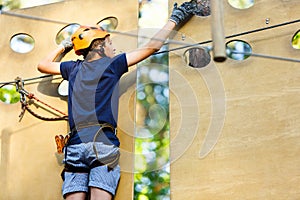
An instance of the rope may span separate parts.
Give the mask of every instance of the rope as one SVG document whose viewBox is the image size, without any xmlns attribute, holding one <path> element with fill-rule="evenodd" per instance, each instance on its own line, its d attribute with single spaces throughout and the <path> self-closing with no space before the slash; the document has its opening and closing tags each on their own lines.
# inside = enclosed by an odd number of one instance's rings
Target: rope
<svg viewBox="0 0 300 200">
<path fill-rule="evenodd" d="M 42 76 L 35 77 L 21 80 L 24 82 L 27 81 L 32 81 L 33 80 L 45 78 L 49 77 L 53 77 L 53 75 L 44 75 Z M 15 81 L 4 82 L 0 82 L 0 86 L 1 84 L 0 88 L 4 86 L 5 85 L 16 83 L 18 83 L 19 80 L 15 80 Z"/>
<path fill-rule="evenodd" d="M 263 28 L 256 29 L 248 31 L 235 34 L 224 37 L 227 39 L 239 36 L 245 35 L 262 31 L 275 28 L 292 24 L 300 22 L 300 19 L 297 19 L 297 20 L 286 22 Z M 167 50 L 163 51 L 160 51 L 153 54 L 154 55 L 160 54 L 163 53 L 167 53 L 173 51 L 184 49 L 190 47 L 201 45 L 213 42 L 212 40 L 207 40 L 205 41 L 193 44 L 188 44 L 185 46 L 180 47 Z"/>
<path fill-rule="evenodd" d="M 11 83 L 2 83 L 2 85 L 0 87 L 1 88 Z"/>
<path fill-rule="evenodd" d="M 16 89 L 20 94 L 20 101 L 22 106 L 22 110 L 20 115 L 19 116 L 20 120 L 18 121 L 21 121 L 24 115 L 26 110 L 31 114 L 39 119 L 47 121 L 67 120 L 68 120 L 68 116 L 64 113 L 57 109 L 42 101 L 36 97 L 35 97 L 33 93 L 31 93 L 27 92 L 24 88 L 24 81 L 19 77 L 18 76 L 15 80 L 16 85 Z M 63 115 L 62 117 L 58 117 L 54 118 L 44 117 L 40 115 L 39 115 L 29 108 L 28 101 L 26 101 L 26 98 L 27 96 L 30 100 L 33 99 L 44 105 L 53 110 Z"/>
<path fill-rule="evenodd" d="M 28 15 L 15 13 L 7 11 L 3 11 L 0 7 L 0 14 L 28 19 L 35 20 L 48 22 L 61 24 L 65 25 L 70 24 L 65 22 L 54 20 Z M 282 23 L 267 27 L 261 28 L 256 29 L 239 33 L 231 35 L 224 37 L 227 39 L 235 37 L 249 34 L 258 32 L 275 28 L 292 24 L 300 22 L 300 19 Z M 205 44 L 213 42 L 211 41 L 213 40 L 208 40 L 193 44 L 187 44 L 187 43 L 170 40 L 169 43 L 174 43 L 184 45 L 184 46 L 166 50 L 157 52 L 152 55 L 156 55 L 161 54 L 166 53 L 191 47 Z M 253 56 L 274 59 L 285 60 L 283 61 L 299 62 L 299 60 L 295 59 L 279 57 L 257 54 L 252 54 Z M 132 34 L 115 31 L 111 31 L 113 33 L 130 36 L 138 37 L 146 37 L 144 36 L 140 36 L 136 34 Z M 41 76 L 28 79 L 24 79 L 23 82 L 25 81 L 29 81 L 42 78 L 54 76 L 52 75 L 44 75 L 46 76 Z M 12 81 L 8 82 L 0 82 L 0 88 L 8 84 L 17 83 L 17 81 Z"/>
<path fill-rule="evenodd" d="M 33 99 L 39 102 L 53 110 L 57 112 L 62 114 L 64 116 L 52 118 L 46 117 L 44 117 L 36 113 L 31 109 L 29 107 L 28 102 L 24 101 L 24 97 L 22 101 L 21 99 L 22 108 L 22 111 L 19 117 L 20 117 L 20 122 L 26 110 L 31 114 L 37 118 L 46 121 L 53 121 L 64 120 L 68 120 L 68 116 L 64 113 L 55 108 L 44 102 L 35 97 L 34 96 L 32 93 L 29 93 L 25 92 L 23 89 L 19 91 L 21 95 L 26 96 L 30 99 Z"/>
<path fill-rule="evenodd" d="M 23 14 L 15 13 L 7 11 L 0 10 L 0 14 L 4 14 L 5 15 L 17 17 L 24 18 L 32 20 L 34 20 L 48 22 L 53 23 L 66 25 L 70 23 L 67 23 L 65 22 L 54 20 L 49 19 L 33 16 Z"/>
<path fill-rule="evenodd" d="M 250 52 L 243 52 L 231 50 L 232 53 L 237 54 L 241 54 L 249 56 L 251 56 L 265 58 L 279 60 L 285 61 L 296 62 L 300 62 L 300 60 L 298 59 L 289 58 L 274 56 L 267 55 L 254 53 Z"/>
<path fill-rule="evenodd" d="M 61 114 L 65 116 L 66 116 L 68 115 L 63 112 L 57 109 L 42 101 L 36 97 L 35 98 L 34 94 L 30 93 L 27 94 L 29 95 L 25 95 L 30 99 L 33 99 L 39 102 L 48 107 Z"/>
<path fill-rule="evenodd" d="M 35 117 L 42 120 L 47 121 L 53 121 L 66 120 L 66 121 L 68 120 L 68 116 L 65 116 L 53 118 L 44 117 L 40 115 L 39 115 L 29 108 L 28 104 L 26 103 L 27 104 L 23 105 L 27 111 Z"/>
<path fill-rule="evenodd" d="M 296 19 L 298 20 L 295 20 L 278 24 L 272 26 L 261 28 L 256 29 L 239 33 L 224 37 L 227 39 L 235 37 L 249 34 L 258 32 L 275 28 L 292 24 L 300 22 L 300 19 Z M 23 14 L 11 13 L 13 12 L 4 11 L 0 9 L 0 14 L 4 14 L 6 15 L 18 17 L 25 18 L 33 20 L 43 21 L 48 22 L 61 24 L 66 25 L 71 23 L 54 20 L 44 18 L 33 16 Z M 180 47 L 163 51 L 160 51 L 153 54 L 154 55 L 165 53 L 182 49 L 195 46 L 206 44 L 212 42 L 212 40 L 209 40 L 201 42 L 194 44 L 189 44 L 182 42 L 176 42 L 172 40 L 172 41 L 169 42 L 173 42 L 179 44 L 186 45 L 181 47 Z M 138 37 L 142 37 L 147 38 L 147 36 L 140 36 L 137 34 L 131 34 L 122 32 L 114 31 L 110 31 L 110 32 L 123 35 Z"/>
</svg>

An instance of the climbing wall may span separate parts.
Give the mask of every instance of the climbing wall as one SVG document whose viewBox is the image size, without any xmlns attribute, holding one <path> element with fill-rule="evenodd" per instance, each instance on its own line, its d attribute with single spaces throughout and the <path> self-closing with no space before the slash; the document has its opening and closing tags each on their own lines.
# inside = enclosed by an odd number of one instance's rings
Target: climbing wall
<svg viewBox="0 0 300 200">
<path fill-rule="evenodd" d="M 300 122 L 300 64 L 296 62 L 252 56 L 244 60 L 235 60 L 228 58 L 224 63 L 213 62 L 211 51 L 211 60 L 207 66 L 200 68 L 192 68 L 185 62 L 184 55 L 186 48 L 170 52 L 170 78 L 171 160 L 171 200 L 187 199 L 202 200 L 245 199 L 298 199 L 300 195 L 300 156 Z M 248 33 L 226 39 L 226 43 L 232 40 L 242 40 L 251 45 L 253 53 L 284 58 L 299 59 L 300 51 L 292 48 L 291 41 L 293 36 L 299 29 L 299 23 L 292 23 L 284 26 L 279 24 L 299 20 L 298 11 L 300 7 L 298 0 L 267 1 L 257 0 L 252 7 L 242 10 L 234 8 L 225 0 L 223 0 L 225 36 L 233 36 L 240 33 Z M 200 43 L 209 49 L 212 45 L 211 40 L 210 16 L 194 16 L 185 26 L 181 28 L 174 39 L 181 41 L 183 45 L 170 45 L 170 49 L 176 48 L 191 44 Z M 175 1 L 170 1 L 169 10 Z M 270 28 L 277 25 L 281 25 L 275 28 Z M 265 29 L 261 31 L 253 30 Z"/>
<path fill-rule="evenodd" d="M 170 51 L 169 58 L 170 83 L 171 183 L 171 200 L 192 199 L 198 200 L 231 199 L 297 199 L 300 195 L 300 170 L 299 145 L 300 141 L 299 66 L 297 62 L 251 56 L 244 60 L 233 60 L 229 58 L 223 63 L 214 62 L 212 57 L 206 66 L 197 69 L 188 66 L 183 56 L 188 48 Z M 18 117 L 21 111 L 19 103 L 9 105 L 0 102 L 0 134 L 1 162 L 0 199 L 62 199 L 60 173 L 62 169 L 61 161 L 62 157 L 56 153 L 54 136 L 58 134 L 66 134 L 68 130 L 66 121 L 45 122 L 26 113 L 20 123 Z M 295 32 L 299 30 L 299 23 L 294 23 L 274 28 L 270 27 L 299 19 L 297 13 L 300 8 L 297 0 L 256 1 L 252 7 L 244 10 L 233 8 L 224 0 L 224 27 L 226 36 L 231 36 L 226 42 L 234 39 L 245 41 L 250 44 L 254 53 L 276 57 L 298 59 L 300 51 L 292 48 L 291 39 Z M 0 24 L 3 28 L 0 40 L 1 52 L 0 67 L 2 71 L 0 78 L 1 82 L 12 81 L 17 77 L 26 78 L 42 76 L 35 68 L 40 59 L 56 46 L 54 39 L 56 34 L 64 25 L 43 20 L 31 19 L 0 14 Z M 54 4 L 13 11 L 17 15 L 33 16 L 68 23 L 93 24 L 106 17 L 111 16 L 117 17 L 119 21 L 117 31 L 136 34 L 138 6 L 136 0 L 117 1 L 89 0 L 83 1 L 73 0 Z M 118 135 L 121 141 L 121 163 L 122 173 L 116 199 L 133 199 L 133 180 L 132 176 L 133 156 L 134 110 L 135 87 L 132 78 L 136 75 L 134 71 L 125 76 L 120 104 L 119 129 Z M 211 16 L 195 16 L 179 30 L 173 39 L 183 44 L 171 43 L 169 50 L 198 43 L 207 48 L 212 47 L 210 26 Z M 63 112 L 67 111 L 66 99 L 58 96 L 56 91 L 59 81 L 46 78 L 25 85 L 25 89 L 33 93 L 40 99 Z M 27 33 L 35 39 L 35 47 L 30 53 L 22 54 L 16 53 L 9 48 L 10 37 L 18 33 Z M 122 52 L 135 48 L 137 43 L 135 38 L 115 33 L 112 37 L 118 51 Z M 34 108 L 41 116 L 50 114 L 41 108 Z M 64 59 L 76 59 L 75 55 L 71 54 Z M 170 12 L 175 1 L 171 0 L 169 6 Z"/>
<path fill-rule="evenodd" d="M 94 25 L 103 18 L 111 16 L 118 18 L 118 26 L 116 31 L 124 32 L 137 30 L 138 3 L 134 0 L 119 1 L 115 0 L 108 1 L 100 0 L 87 0 L 83 2 L 78 0 L 73 0 L 53 4 L 11 11 L 12 15 L 0 14 L 0 23 L 2 32 L 0 40 L 1 52 L 0 66 L 1 70 L 0 78 L 1 82 L 13 81 L 17 76 L 25 79 L 42 76 L 36 69 L 38 62 L 53 49 L 56 48 L 55 37 L 59 30 L 69 23 L 76 23 L 88 25 Z M 56 147 L 54 137 L 59 134 L 65 135 L 68 131 L 67 121 L 45 121 L 38 119 L 26 112 L 20 123 L 18 117 L 21 112 L 21 103 L 7 104 L 0 102 L 0 134 L 1 162 L 0 199 L 6 200 L 11 199 L 62 199 L 61 192 L 61 182 L 60 173 L 63 167 L 61 163 L 62 155 L 56 153 Z M 124 155 L 121 159 L 122 174 L 116 199 L 132 199 L 133 187 L 132 167 L 133 163 L 133 112 L 134 88 L 130 82 L 126 81 L 126 88 L 122 88 L 123 92 L 119 104 L 126 105 L 120 108 L 120 113 L 126 113 L 126 117 L 120 114 L 118 134 L 122 143 L 121 148 Z M 41 78 L 24 85 L 26 90 L 32 93 L 38 98 L 60 111 L 67 112 L 67 105 L 66 98 L 60 97 L 56 92 L 61 79 Z M 22 54 L 12 51 L 9 45 L 11 37 L 19 33 L 26 33 L 33 37 L 35 42 L 34 48 L 31 52 Z M 112 34 L 118 53 L 137 47 L 136 39 L 132 37 L 128 38 L 117 34 Z M 32 104 L 32 109 L 41 116 L 56 117 L 41 107 L 36 108 Z M 73 52 L 63 59 L 77 59 Z M 129 42 L 124 44 L 124 40 Z"/>
</svg>

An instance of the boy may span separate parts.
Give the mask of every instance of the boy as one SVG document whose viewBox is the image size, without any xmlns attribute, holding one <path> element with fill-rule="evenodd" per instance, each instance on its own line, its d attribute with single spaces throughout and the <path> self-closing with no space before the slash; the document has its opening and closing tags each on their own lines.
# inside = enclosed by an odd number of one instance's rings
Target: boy
<svg viewBox="0 0 300 200">
<path fill-rule="evenodd" d="M 161 48 L 164 42 L 173 30 L 191 17 L 198 5 L 193 2 L 186 2 L 179 6 L 175 5 L 170 19 L 160 31 L 143 47 L 127 53 L 116 55 L 109 33 L 100 28 L 85 26 L 81 26 L 71 37 L 72 42 L 65 41 L 38 63 L 38 70 L 43 73 L 54 74 L 61 74 L 63 78 L 69 81 L 68 109 L 69 123 L 71 133 L 69 141 L 64 150 L 65 156 L 65 168 L 63 173 L 64 181 L 62 190 L 63 196 L 67 199 L 75 199 L 82 200 L 86 198 L 88 191 L 91 199 L 111 200 L 115 193 L 118 183 L 120 175 L 120 168 L 118 164 L 119 154 L 119 141 L 116 134 L 118 111 L 118 82 L 122 75 L 128 71 L 128 67 L 132 66 L 145 59 Z M 63 53 L 69 52 L 73 48 L 77 55 L 82 55 L 85 60 L 59 62 L 55 62 L 55 58 Z"/>
</svg>

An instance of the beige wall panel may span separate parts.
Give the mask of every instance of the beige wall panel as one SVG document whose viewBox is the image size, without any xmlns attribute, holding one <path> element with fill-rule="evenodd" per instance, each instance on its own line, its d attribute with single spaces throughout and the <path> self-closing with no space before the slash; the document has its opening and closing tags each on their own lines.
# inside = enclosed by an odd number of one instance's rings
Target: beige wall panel
<svg viewBox="0 0 300 200">
<path fill-rule="evenodd" d="M 0 103 L 0 134 L 1 162 L 0 199 L 6 200 L 21 199 L 61 199 L 61 182 L 60 173 L 63 167 L 60 163 L 62 158 L 56 154 L 56 148 L 54 136 L 58 134 L 66 134 L 68 130 L 66 121 L 52 122 L 46 122 L 38 119 L 26 112 L 20 123 L 18 117 L 21 111 L 19 103 L 11 105 Z M 36 66 L 40 59 L 57 46 L 54 40 L 57 32 L 65 25 L 17 17 L 0 14 L 0 22 L 2 33 L 0 39 L 1 54 L 0 65 L 1 71 L 0 78 L 1 82 L 12 81 L 18 76 L 25 79 L 44 75 L 37 71 Z M 118 23 L 117 31 L 124 32 L 137 30 L 138 3 L 134 0 L 121 1 L 117 0 L 89 0 L 83 1 L 73 0 L 48 5 L 13 11 L 17 14 L 31 16 L 69 23 L 76 23 L 92 25 L 105 17 L 113 16 L 118 18 Z M 133 179 L 130 167 L 133 162 L 133 139 L 132 135 L 134 131 L 133 124 L 133 88 L 132 83 L 120 98 L 120 112 L 119 135 L 121 142 L 121 148 L 127 159 L 121 158 L 121 166 L 126 167 L 123 171 L 116 199 L 132 199 L 133 191 Z M 60 80 L 51 81 L 45 78 L 41 84 L 35 83 L 25 86 L 26 90 L 35 94 L 38 98 L 63 112 L 67 112 L 67 101 L 58 97 L 56 89 Z M 18 54 L 11 50 L 9 46 L 10 37 L 18 33 L 28 33 L 35 39 L 35 47 L 29 54 Z M 121 52 L 135 48 L 137 44 L 135 38 L 122 35 L 112 34 L 117 50 Z M 54 117 L 41 108 L 34 108 L 37 113 L 43 116 Z M 73 52 L 64 59 L 78 59 Z M 125 39 L 129 43 L 124 44 Z"/>
<path fill-rule="evenodd" d="M 170 99 L 171 113 L 171 153 L 172 157 L 171 172 L 171 200 L 192 199 L 198 200 L 249 199 L 298 199 L 300 195 L 300 160 L 299 156 L 300 148 L 300 120 L 300 75 L 299 63 L 253 57 L 241 61 L 228 59 L 223 63 L 216 63 L 212 61 L 207 67 L 200 69 L 194 69 L 187 66 L 181 57 L 183 50 L 170 54 L 170 87 L 171 95 Z M 255 5 L 247 10 L 236 10 L 224 0 L 224 21 L 226 36 L 299 19 L 297 12 L 300 8 L 299 2 L 295 0 L 290 1 L 255 1 Z M 291 38 L 299 28 L 298 23 L 233 38 L 247 41 L 253 49 L 253 53 L 299 59 L 299 51 L 291 47 Z M 182 28 L 176 38 L 180 40 L 183 33 L 186 37 L 185 42 L 189 43 L 206 41 L 211 39 L 210 26 L 210 17 L 193 17 L 191 21 Z M 214 124 L 215 119 L 218 125 L 224 123 L 220 131 L 221 134 L 212 150 L 207 156 L 200 158 L 200 151 L 205 140 L 206 135 L 215 133 L 209 131 Z M 270 18 L 270 24 L 265 23 L 266 18 Z M 222 99 L 222 90 L 225 95 Z M 222 107 L 226 108 L 224 113 Z"/>
</svg>

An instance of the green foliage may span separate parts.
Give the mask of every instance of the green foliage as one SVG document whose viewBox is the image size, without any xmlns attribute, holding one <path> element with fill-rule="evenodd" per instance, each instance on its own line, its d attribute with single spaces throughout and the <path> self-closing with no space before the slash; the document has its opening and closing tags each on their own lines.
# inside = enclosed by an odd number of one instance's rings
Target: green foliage
<svg viewBox="0 0 300 200">
<path fill-rule="evenodd" d="M 7 85 L 0 88 L 0 100 L 5 103 L 12 104 L 20 101 L 20 96 L 19 92 L 16 91 L 16 87 L 11 85 Z"/>
<path fill-rule="evenodd" d="M 21 6 L 21 1 L 19 0 L 0 0 L 0 5 L 2 5 L 4 10 L 8 10 L 19 9 Z"/>
<path fill-rule="evenodd" d="M 298 31 L 294 36 L 292 40 L 292 46 L 296 49 L 300 49 L 300 31 Z"/>
<path fill-rule="evenodd" d="M 139 200 L 169 199 L 170 193 L 169 155 L 169 99 L 168 76 L 168 60 L 167 54 L 152 57 L 139 65 L 138 80 L 137 103 L 142 108 L 143 112 L 138 112 L 138 117 L 143 119 L 143 125 L 137 129 L 135 144 L 135 152 L 136 156 L 135 163 L 135 168 L 136 172 L 134 178 L 134 199 Z M 160 62 L 165 64 L 155 64 Z"/>
</svg>

